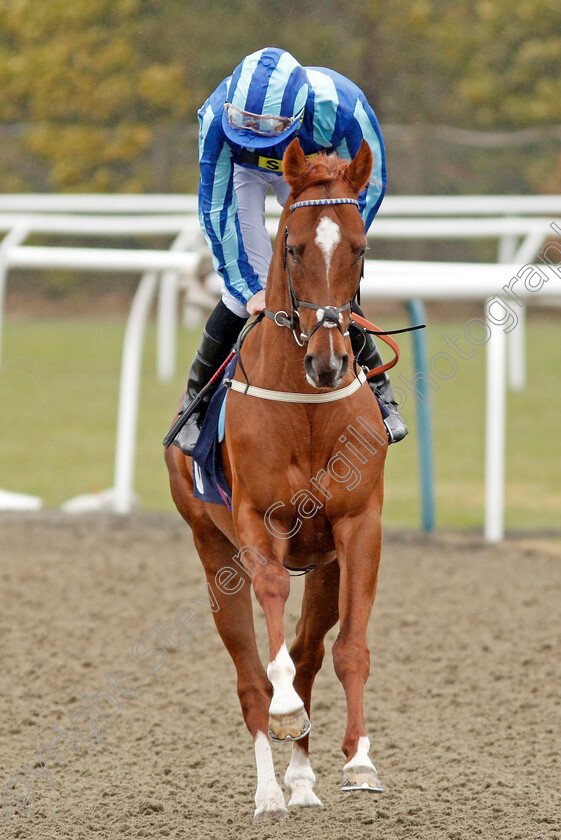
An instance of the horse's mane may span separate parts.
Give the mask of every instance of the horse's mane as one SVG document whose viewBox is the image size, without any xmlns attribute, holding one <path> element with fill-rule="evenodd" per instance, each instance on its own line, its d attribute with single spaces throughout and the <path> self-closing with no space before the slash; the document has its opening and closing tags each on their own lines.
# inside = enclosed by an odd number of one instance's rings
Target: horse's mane
<svg viewBox="0 0 561 840">
<path fill-rule="evenodd" d="M 294 197 L 298 195 L 310 187 L 330 184 L 343 177 L 345 172 L 349 165 L 349 161 L 342 159 L 334 153 L 328 154 L 324 152 L 320 152 L 316 157 L 311 160 L 307 172 L 303 173 L 301 177 L 292 182 L 293 192 Z"/>
</svg>

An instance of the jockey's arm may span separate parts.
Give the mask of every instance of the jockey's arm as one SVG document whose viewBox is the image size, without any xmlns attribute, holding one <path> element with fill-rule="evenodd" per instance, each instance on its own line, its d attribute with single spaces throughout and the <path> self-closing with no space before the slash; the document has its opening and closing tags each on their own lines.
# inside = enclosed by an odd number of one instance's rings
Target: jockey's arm
<svg viewBox="0 0 561 840">
<path fill-rule="evenodd" d="M 234 164 L 230 147 L 219 135 L 218 127 L 211 138 L 212 127 L 206 138 L 202 138 L 200 152 L 199 213 L 202 229 L 213 256 L 214 267 L 223 279 L 228 291 L 235 299 L 244 304 L 257 293 L 263 289 L 258 275 L 249 262 L 244 246 L 238 211 L 237 197 L 233 184 Z"/>
</svg>

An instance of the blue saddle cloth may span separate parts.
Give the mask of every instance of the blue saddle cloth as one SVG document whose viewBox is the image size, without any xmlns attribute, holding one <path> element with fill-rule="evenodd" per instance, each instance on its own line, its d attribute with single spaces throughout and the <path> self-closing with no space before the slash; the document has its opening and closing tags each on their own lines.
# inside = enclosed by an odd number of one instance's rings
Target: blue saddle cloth
<svg viewBox="0 0 561 840">
<path fill-rule="evenodd" d="M 234 357 L 225 369 L 221 382 L 212 398 L 207 411 L 200 434 L 192 454 L 193 462 L 194 484 L 193 495 L 204 501 L 224 505 L 231 511 L 232 493 L 223 471 L 220 445 L 224 437 L 226 401 L 228 390 L 223 383 L 224 377 L 233 378 L 237 363 L 237 357 Z M 388 411 L 377 396 L 378 404 L 384 420 L 388 415 Z"/>
<path fill-rule="evenodd" d="M 223 383 L 224 377 L 233 378 L 238 358 L 234 357 L 225 369 L 222 380 L 210 402 L 199 437 L 192 454 L 193 462 L 194 484 L 193 496 L 204 501 L 225 505 L 231 510 L 231 491 L 223 471 L 220 448 L 220 444 L 224 436 L 224 429 L 227 389 Z"/>
</svg>

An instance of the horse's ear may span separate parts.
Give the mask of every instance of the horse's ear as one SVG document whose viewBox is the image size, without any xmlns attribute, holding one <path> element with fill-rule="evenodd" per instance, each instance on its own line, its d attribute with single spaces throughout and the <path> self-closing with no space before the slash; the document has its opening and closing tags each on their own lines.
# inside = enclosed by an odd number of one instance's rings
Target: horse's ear
<svg viewBox="0 0 561 840">
<path fill-rule="evenodd" d="M 345 179 L 357 194 L 368 184 L 373 166 L 373 154 L 367 142 L 363 139 L 360 147 L 355 157 L 349 165 L 345 173 Z"/>
<path fill-rule="evenodd" d="M 308 163 L 302 149 L 298 138 L 295 138 L 286 149 L 283 158 L 283 171 L 285 179 L 292 188 L 296 187 L 300 182 L 303 176 L 306 176 L 308 172 Z"/>
</svg>

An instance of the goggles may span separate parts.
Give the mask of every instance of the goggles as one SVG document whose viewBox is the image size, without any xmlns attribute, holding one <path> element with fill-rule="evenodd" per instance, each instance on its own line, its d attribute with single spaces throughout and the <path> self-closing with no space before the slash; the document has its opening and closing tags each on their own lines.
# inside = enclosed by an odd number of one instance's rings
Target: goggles
<svg viewBox="0 0 561 840">
<path fill-rule="evenodd" d="M 249 112 L 239 108 L 231 103 L 226 102 L 224 106 L 226 111 L 228 122 L 231 128 L 239 130 L 248 130 L 260 135 L 270 137 L 274 137 L 280 135 L 294 125 L 301 117 L 303 112 L 291 118 L 274 115 L 260 115 Z"/>
</svg>

